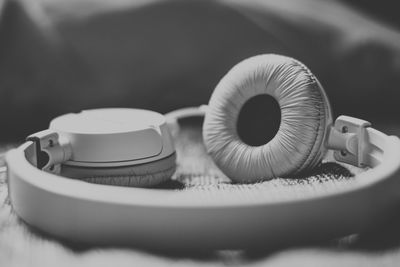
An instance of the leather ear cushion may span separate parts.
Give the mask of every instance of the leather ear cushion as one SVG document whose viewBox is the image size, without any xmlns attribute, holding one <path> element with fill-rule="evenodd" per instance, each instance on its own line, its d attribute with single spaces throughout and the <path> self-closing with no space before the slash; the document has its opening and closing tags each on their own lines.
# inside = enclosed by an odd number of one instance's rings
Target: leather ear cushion
<svg viewBox="0 0 400 267">
<path fill-rule="evenodd" d="M 109 185 L 133 187 L 150 187 L 161 183 L 169 179 L 175 171 L 176 167 L 176 155 L 175 153 L 170 156 L 156 161 L 138 165 L 131 166 L 99 168 L 64 165 L 62 167 L 61 175 L 72 178 L 81 180 L 92 183 Z"/>
<path fill-rule="evenodd" d="M 233 180 L 241 182 L 252 182 L 275 177 L 283 177 L 295 174 L 311 168 L 320 162 L 325 152 L 323 146 L 325 134 L 331 121 L 331 115 L 329 102 L 321 85 L 312 73 L 300 62 L 291 58 L 272 54 L 257 56 L 244 60 L 232 68 L 223 78 L 217 86 L 211 97 L 203 128 L 203 137 L 207 150 L 218 166 L 227 176 Z M 251 146 L 244 143 L 239 137 L 237 130 L 237 120 L 242 107 L 250 98 L 261 94 L 268 94 L 275 98 L 281 109 L 281 122 L 278 132 L 273 139 L 266 144 L 258 146 Z M 268 114 L 257 114 L 257 116 L 268 116 Z"/>
</svg>

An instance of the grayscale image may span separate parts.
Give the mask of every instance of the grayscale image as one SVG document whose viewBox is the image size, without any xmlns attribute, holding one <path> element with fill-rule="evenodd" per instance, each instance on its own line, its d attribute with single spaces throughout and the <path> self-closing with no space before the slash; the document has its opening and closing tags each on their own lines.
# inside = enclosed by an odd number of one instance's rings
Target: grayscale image
<svg viewBox="0 0 400 267">
<path fill-rule="evenodd" d="M 309 0 L 0 0 L 0 267 L 51 266 L 400 266 L 400 231 L 400 20 L 396 1 Z"/>
</svg>

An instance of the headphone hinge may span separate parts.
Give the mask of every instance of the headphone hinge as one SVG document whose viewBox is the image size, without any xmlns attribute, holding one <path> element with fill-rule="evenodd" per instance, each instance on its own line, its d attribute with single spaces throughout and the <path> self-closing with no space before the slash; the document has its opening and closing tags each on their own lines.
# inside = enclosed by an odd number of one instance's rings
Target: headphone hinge
<svg viewBox="0 0 400 267">
<path fill-rule="evenodd" d="M 60 137 L 58 133 L 51 130 L 45 130 L 31 135 L 27 137 L 26 141 L 31 141 L 35 143 L 36 153 L 36 167 L 41 170 L 53 173 L 59 174 L 61 168 L 60 164 L 66 161 L 70 158 L 72 154 L 72 150 L 68 141 Z"/>
<path fill-rule="evenodd" d="M 342 115 L 337 118 L 334 125 L 330 127 L 327 140 L 326 145 L 329 149 L 335 150 L 334 154 L 334 158 L 338 161 L 360 167 L 366 167 L 366 158 L 368 146 L 367 138 L 366 133 L 366 128 L 372 125 L 367 121 L 347 116 Z"/>
</svg>

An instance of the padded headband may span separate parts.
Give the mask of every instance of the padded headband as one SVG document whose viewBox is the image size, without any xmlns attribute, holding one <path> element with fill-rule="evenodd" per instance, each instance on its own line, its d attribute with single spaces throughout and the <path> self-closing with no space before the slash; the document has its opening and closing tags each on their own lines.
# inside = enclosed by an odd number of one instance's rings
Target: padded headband
<svg viewBox="0 0 400 267">
<path fill-rule="evenodd" d="M 238 198 L 235 193 L 211 194 L 207 191 L 185 190 L 164 190 L 110 186 L 91 184 L 41 171 L 34 165 L 37 161 L 35 144 L 30 141 L 7 153 L 9 193 L 15 212 L 27 223 L 43 231 L 58 237 L 76 242 L 115 245 L 132 245 L 163 249 L 177 249 L 216 248 L 223 249 L 242 248 L 256 244 L 268 246 L 295 242 L 303 238 L 311 239 L 333 237 L 358 231 L 363 229 L 397 203 L 399 199 L 398 189 L 400 185 L 400 141 L 397 137 L 389 136 L 369 127 L 353 127 L 351 122 L 342 142 L 333 136 L 338 133 L 332 130 L 327 139 L 328 147 L 344 150 L 362 160 L 370 169 L 356 176 L 357 181 L 344 188 L 333 188 L 328 192 L 317 192 L 311 196 L 287 196 L 284 200 L 271 202 L 267 197 Z M 355 121 L 348 118 L 341 118 L 341 122 L 351 121 Z M 303 231 L 302 225 L 314 231 Z M 343 124 L 335 125 L 335 129 L 341 129 Z"/>
</svg>

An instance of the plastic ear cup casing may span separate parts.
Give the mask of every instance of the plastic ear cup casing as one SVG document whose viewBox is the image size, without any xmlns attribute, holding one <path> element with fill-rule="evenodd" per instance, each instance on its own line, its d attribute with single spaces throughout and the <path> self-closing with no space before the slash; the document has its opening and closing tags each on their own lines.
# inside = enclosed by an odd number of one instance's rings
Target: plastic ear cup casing
<svg viewBox="0 0 400 267">
<path fill-rule="evenodd" d="M 221 170 L 231 179 L 240 182 L 252 182 L 275 177 L 283 177 L 299 173 L 311 168 L 320 162 L 325 153 L 324 142 L 328 126 L 332 123 L 331 110 L 326 94 L 317 79 L 301 62 L 288 57 L 268 54 L 257 56 L 244 60 L 232 68 L 220 81 L 212 95 L 209 104 L 209 109 L 204 122 L 203 131 L 203 137 L 208 152 Z M 251 146 L 244 143 L 238 135 L 236 126 L 238 117 L 242 107 L 249 99 L 260 94 L 268 94 L 275 98 L 281 109 L 281 123 L 278 132 L 272 140 L 265 144 L 258 146 Z M 255 114 L 255 116 L 268 116 L 268 114 Z"/>
<path fill-rule="evenodd" d="M 171 177 L 175 169 L 175 149 L 164 116 L 152 111 L 136 109 L 111 108 L 107 109 L 100 109 L 88 110 L 77 113 L 67 114 L 54 119 L 50 124 L 49 129 L 56 132 L 63 138 L 68 140 L 72 153 L 70 159 L 62 163 L 61 175 L 84 180 L 90 182 L 111 185 L 138 186 L 146 187 L 155 185 Z"/>
</svg>

